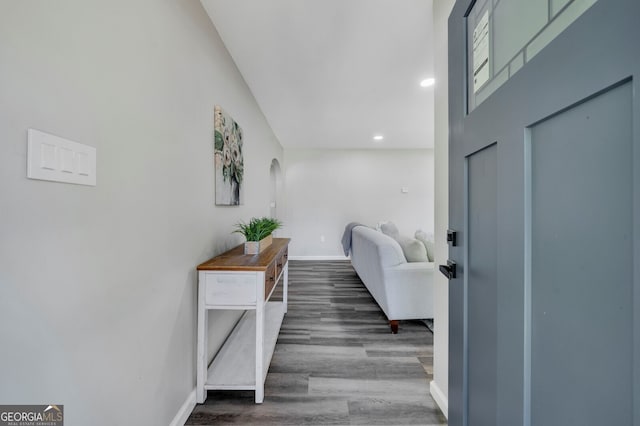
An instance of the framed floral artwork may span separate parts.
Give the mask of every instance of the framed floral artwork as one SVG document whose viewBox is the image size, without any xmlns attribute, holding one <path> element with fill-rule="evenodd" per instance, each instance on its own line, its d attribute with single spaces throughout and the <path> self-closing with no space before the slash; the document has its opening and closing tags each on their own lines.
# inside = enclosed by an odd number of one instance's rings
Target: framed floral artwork
<svg viewBox="0 0 640 426">
<path fill-rule="evenodd" d="M 238 205 L 242 204 L 243 198 L 243 174 L 244 170 L 243 159 L 243 135 L 241 127 L 217 104 L 214 108 L 214 153 L 215 175 L 215 205 Z"/>
</svg>

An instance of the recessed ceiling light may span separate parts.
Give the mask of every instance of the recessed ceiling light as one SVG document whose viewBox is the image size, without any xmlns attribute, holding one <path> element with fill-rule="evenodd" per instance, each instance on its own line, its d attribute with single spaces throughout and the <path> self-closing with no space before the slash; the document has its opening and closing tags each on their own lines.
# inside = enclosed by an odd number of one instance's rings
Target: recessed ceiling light
<svg viewBox="0 0 640 426">
<path fill-rule="evenodd" d="M 384 136 L 382 135 L 374 135 L 373 138 L 374 140 L 379 141 L 383 140 L 384 138 Z"/>
<path fill-rule="evenodd" d="M 435 84 L 435 79 L 433 78 L 428 78 L 421 81 L 420 84 L 421 87 L 427 87 L 431 86 Z"/>
</svg>

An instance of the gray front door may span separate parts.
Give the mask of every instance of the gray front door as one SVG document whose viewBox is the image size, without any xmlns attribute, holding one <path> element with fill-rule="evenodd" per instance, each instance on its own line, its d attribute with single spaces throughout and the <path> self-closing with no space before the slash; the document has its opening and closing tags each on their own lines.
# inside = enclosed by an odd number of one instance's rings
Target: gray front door
<svg viewBox="0 0 640 426">
<path fill-rule="evenodd" d="M 554 22 L 552 14 L 582 0 L 537 0 L 532 3 L 515 0 L 457 0 L 449 20 L 450 213 L 448 226 L 457 232 L 457 246 L 450 246 L 450 259 L 457 263 L 457 277 L 450 280 L 449 393 L 449 425 L 640 426 L 640 69 L 640 2 L 636 0 L 599 0 L 562 31 L 552 32 L 562 22 Z M 488 37 L 499 37 L 501 28 L 520 25 L 506 16 L 493 16 L 519 3 L 523 9 L 539 1 L 549 5 L 549 34 L 534 34 L 538 43 L 543 36 L 553 39 L 535 52 L 527 47 L 500 74 L 494 59 L 505 43 L 474 49 L 474 42 L 480 45 L 484 22 Z M 504 80 L 492 93 L 481 99 L 474 85 L 474 75 L 485 85 L 481 67 L 473 61 L 487 54 L 494 78 Z M 480 3 L 494 12 L 478 14 Z"/>
</svg>

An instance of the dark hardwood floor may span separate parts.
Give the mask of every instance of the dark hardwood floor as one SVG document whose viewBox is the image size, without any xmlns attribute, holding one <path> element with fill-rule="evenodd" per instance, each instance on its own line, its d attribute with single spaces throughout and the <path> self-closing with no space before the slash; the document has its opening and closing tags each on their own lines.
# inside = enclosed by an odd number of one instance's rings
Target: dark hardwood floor
<svg viewBox="0 0 640 426">
<path fill-rule="evenodd" d="M 349 261 L 289 261 L 289 304 L 266 381 L 264 404 L 255 404 L 253 391 L 209 391 L 205 404 L 197 405 L 186 424 L 191 425 L 220 425 L 231 424 L 254 425 L 446 425 L 446 420 L 429 393 L 429 382 L 432 377 L 432 334 L 420 321 L 401 321 L 398 335 L 391 334 L 386 318 L 355 273 Z"/>
</svg>

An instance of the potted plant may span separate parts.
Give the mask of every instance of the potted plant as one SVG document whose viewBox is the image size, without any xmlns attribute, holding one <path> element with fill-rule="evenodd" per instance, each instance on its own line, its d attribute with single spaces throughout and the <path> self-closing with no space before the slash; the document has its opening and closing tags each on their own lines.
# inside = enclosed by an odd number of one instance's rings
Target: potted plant
<svg viewBox="0 0 640 426">
<path fill-rule="evenodd" d="M 244 247 L 244 254 L 258 254 L 268 247 L 272 242 L 272 232 L 281 227 L 283 223 L 273 218 L 263 217 L 261 218 L 252 218 L 248 223 L 242 222 L 237 223 L 233 232 L 242 234 L 246 240 Z"/>
</svg>

